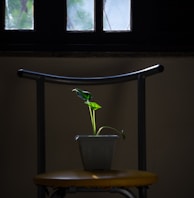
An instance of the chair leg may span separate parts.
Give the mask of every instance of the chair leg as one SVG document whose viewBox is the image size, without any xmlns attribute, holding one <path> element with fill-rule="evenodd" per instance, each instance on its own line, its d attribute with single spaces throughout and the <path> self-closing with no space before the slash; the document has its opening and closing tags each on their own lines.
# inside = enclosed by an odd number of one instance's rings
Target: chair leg
<svg viewBox="0 0 194 198">
<path fill-rule="evenodd" d="M 133 192 L 126 188 L 122 188 L 118 187 L 119 188 L 112 188 L 108 189 L 104 188 L 70 188 L 66 189 L 67 194 L 68 192 L 71 193 L 86 192 L 102 192 L 117 193 L 122 195 L 126 198 L 136 198 L 136 197 Z"/>
<path fill-rule="evenodd" d="M 50 198 L 64 198 L 66 194 L 66 190 L 62 188 L 58 189 L 57 189 L 51 194 Z"/>
<path fill-rule="evenodd" d="M 121 188 L 114 188 L 107 190 L 109 189 L 91 188 L 66 188 L 68 189 L 64 188 L 58 188 L 60 189 L 57 189 L 51 194 L 50 198 L 64 198 L 66 194 L 67 191 L 67 193 L 71 193 L 88 192 L 103 192 L 118 193 L 122 195 L 126 198 L 136 198 L 136 197 L 129 189 Z"/>
<path fill-rule="evenodd" d="M 41 186 L 38 187 L 37 196 L 39 198 L 45 198 L 45 189 Z"/>
<path fill-rule="evenodd" d="M 110 192 L 117 193 L 121 194 L 122 195 L 127 198 L 135 198 L 137 197 L 133 194 L 135 193 L 131 193 L 133 192 L 128 189 L 122 188 L 113 188 L 113 190 L 112 188 Z"/>
<path fill-rule="evenodd" d="M 138 190 L 139 194 L 139 198 L 147 198 L 147 188 L 149 187 L 139 187 Z"/>
</svg>

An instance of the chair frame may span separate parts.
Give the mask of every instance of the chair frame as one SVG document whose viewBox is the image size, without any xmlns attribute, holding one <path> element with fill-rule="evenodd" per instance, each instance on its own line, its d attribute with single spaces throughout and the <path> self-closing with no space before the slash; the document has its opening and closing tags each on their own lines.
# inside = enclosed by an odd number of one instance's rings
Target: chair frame
<svg viewBox="0 0 194 198">
<path fill-rule="evenodd" d="M 43 73 L 22 69 L 18 69 L 18 76 L 21 77 L 31 79 L 36 81 L 37 119 L 37 174 L 44 173 L 46 170 L 46 159 L 45 150 L 46 146 L 45 139 L 45 82 L 62 84 L 77 85 L 96 85 L 109 84 L 120 83 L 130 81 L 137 80 L 138 86 L 137 85 L 138 93 L 138 154 L 138 170 L 147 170 L 146 149 L 146 104 L 145 106 L 146 98 L 145 94 L 146 92 L 146 77 L 151 76 L 158 73 L 163 72 L 164 68 L 162 65 L 159 64 L 136 71 L 118 75 L 107 76 L 103 77 L 78 77 L 60 76 Z M 138 188 L 139 198 L 147 198 L 147 186 L 143 186 Z M 130 191 L 126 191 L 120 188 L 116 189 L 113 189 L 112 192 L 116 192 L 122 194 L 128 198 L 133 197 L 132 193 Z M 44 198 L 45 194 L 44 189 L 38 186 L 38 198 Z M 61 197 L 65 196 L 65 192 L 61 191 L 57 193 L 62 193 Z M 76 189 L 80 192 L 85 191 L 85 189 Z M 97 189 L 88 189 L 88 191 L 94 191 Z M 71 189 L 68 190 L 71 191 Z"/>
</svg>

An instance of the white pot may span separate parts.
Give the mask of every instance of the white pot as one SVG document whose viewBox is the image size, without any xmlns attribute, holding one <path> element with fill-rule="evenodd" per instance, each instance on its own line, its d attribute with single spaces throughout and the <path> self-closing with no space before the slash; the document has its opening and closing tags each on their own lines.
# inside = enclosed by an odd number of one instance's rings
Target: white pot
<svg viewBox="0 0 194 198">
<path fill-rule="evenodd" d="M 113 154 L 116 141 L 119 137 L 118 135 L 77 135 L 75 139 L 78 141 L 82 161 L 84 169 L 87 170 L 110 170 L 111 168 Z"/>
</svg>

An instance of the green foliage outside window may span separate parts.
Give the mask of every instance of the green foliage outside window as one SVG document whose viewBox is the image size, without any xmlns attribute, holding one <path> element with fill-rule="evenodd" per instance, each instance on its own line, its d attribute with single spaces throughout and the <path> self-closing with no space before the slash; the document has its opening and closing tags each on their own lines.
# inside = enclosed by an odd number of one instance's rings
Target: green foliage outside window
<svg viewBox="0 0 194 198">
<path fill-rule="evenodd" d="M 86 31 L 89 30 L 93 30 L 94 28 L 94 2 L 93 0 L 87 1 L 89 0 L 67 0 L 67 30 L 73 30 L 77 31 L 82 30 Z"/>
<path fill-rule="evenodd" d="M 66 27 L 63 28 L 68 31 L 94 31 L 95 27 L 94 7 L 94 0 L 63 0 L 67 6 L 66 15 L 67 13 L 66 20 Z M 34 30 L 34 12 L 33 14 L 34 8 L 34 0 L 5 0 L 5 29 L 10 30 Z M 122 0 L 122 5 L 119 0 L 103 0 L 104 9 L 103 10 L 103 17 L 104 25 L 103 29 L 107 31 L 122 31 L 122 30 L 126 31 L 130 30 L 131 23 L 130 22 L 130 0 Z M 59 21 L 61 20 L 56 18 L 55 21 Z M 65 16 L 65 10 L 64 12 L 64 18 Z M 52 3 L 58 3 L 57 2 Z"/>
<path fill-rule="evenodd" d="M 5 0 L 5 29 L 10 30 L 29 30 L 33 29 L 34 23 L 34 12 L 33 14 L 34 6 L 34 0 Z M 67 0 L 67 30 L 89 30 L 93 29 L 93 18 L 91 15 L 91 11 L 93 14 L 94 10 L 89 9 L 89 13 L 86 8 L 86 7 L 92 4 L 88 4 L 88 1 L 82 0 Z M 89 1 L 90 3 L 94 1 Z"/>
<path fill-rule="evenodd" d="M 33 0 L 6 0 L 5 21 L 5 29 L 33 29 L 33 2 L 34 4 Z"/>
</svg>

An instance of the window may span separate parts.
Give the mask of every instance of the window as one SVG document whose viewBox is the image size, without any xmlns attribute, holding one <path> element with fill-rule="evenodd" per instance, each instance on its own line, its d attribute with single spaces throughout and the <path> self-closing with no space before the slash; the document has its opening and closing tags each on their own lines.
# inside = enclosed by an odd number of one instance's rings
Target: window
<svg viewBox="0 0 194 198">
<path fill-rule="evenodd" d="M 93 31 L 95 30 L 94 13 L 94 1 L 92 0 L 89 1 L 83 0 L 76 1 L 72 0 L 67 0 L 67 9 L 66 20 L 67 20 L 65 29 L 68 31 Z"/>
<path fill-rule="evenodd" d="M 5 3 L 5 15 L 4 19 L 5 23 L 4 28 L 6 30 L 33 30 L 34 28 L 34 20 L 33 9 L 34 1 L 32 0 L 6 0 Z"/>
<path fill-rule="evenodd" d="M 101 14 L 103 18 L 103 31 L 130 31 L 131 29 L 131 0 L 103 0 L 103 8 Z M 95 4 L 94 0 L 79 0 L 75 2 L 74 0 L 67 0 L 67 25 L 66 29 L 70 31 L 95 31 L 95 20 L 94 22 L 95 16 Z"/>
<path fill-rule="evenodd" d="M 65 31 L 95 31 L 95 0 L 66 0 L 66 24 Z M 103 31 L 131 31 L 131 0 L 102 0 L 103 4 L 102 12 L 100 13 L 103 17 Z M 5 30 L 34 30 L 34 0 L 5 0 Z"/>
<path fill-rule="evenodd" d="M 103 5 L 103 30 L 106 31 L 130 31 L 131 29 L 131 1 L 129 0 L 123 0 L 122 3 L 118 0 L 113 1 L 111 0 L 104 0 Z"/>
<path fill-rule="evenodd" d="M 0 3 L 0 41 L 2 44 L 0 48 L 6 50 L 32 50 L 65 51 L 70 51 L 74 50 L 78 51 L 87 50 L 113 50 L 114 47 L 124 43 L 123 41 L 132 33 L 132 0 L 71 0 L 57 1 L 49 0 L 45 1 L 35 0 L 2 0 Z"/>
<path fill-rule="evenodd" d="M 191 28 L 193 11 L 191 6 L 185 4 L 181 6 L 177 5 L 177 8 L 181 7 L 183 11 L 175 10 L 174 4 L 169 1 L 160 0 L 156 2 L 155 0 L 144 1 L 138 0 L 56 0 L 58 1 L 48 0 L 44 1 L 38 0 L 0 0 L 0 51 L 42 51 L 55 52 L 60 51 L 64 52 L 69 51 L 156 51 L 184 50 L 187 49 L 191 51 L 194 47 L 193 42 L 193 35 L 194 31 Z"/>
</svg>

